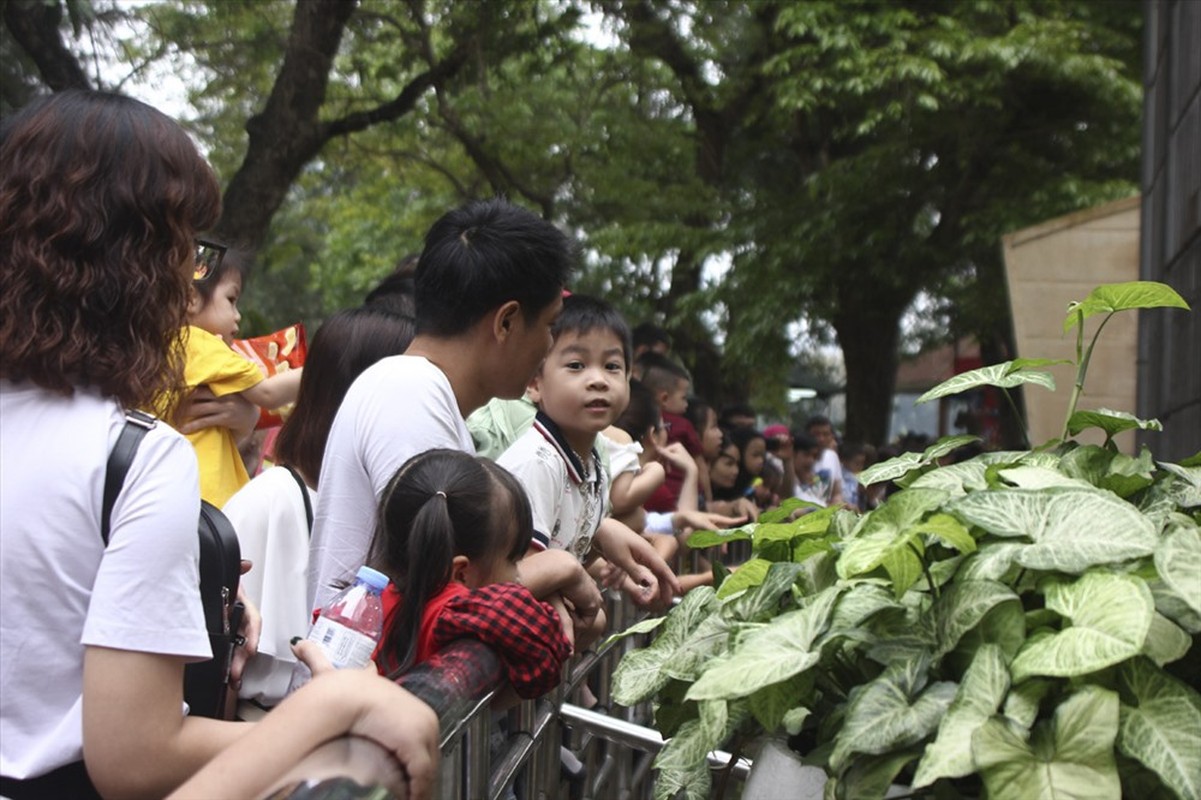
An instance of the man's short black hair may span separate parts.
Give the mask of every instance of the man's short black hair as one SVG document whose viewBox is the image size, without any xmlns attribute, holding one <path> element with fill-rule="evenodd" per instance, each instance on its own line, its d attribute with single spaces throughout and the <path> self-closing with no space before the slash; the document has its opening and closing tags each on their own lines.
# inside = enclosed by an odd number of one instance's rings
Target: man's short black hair
<svg viewBox="0 0 1201 800">
<path fill-rule="evenodd" d="M 733 403 L 723 407 L 719 419 L 722 427 L 732 429 L 740 426 L 734 424 L 733 420 L 738 417 L 750 418 L 752 422 L 749 427 L 754 427 L 754 421 L 757 416 L 755 409 L 750 405 L 746 403 Z"/>
<path fill-rule="evenodd" d="M 687 369 L 677 362 L 669 357 L 653 351 L 646 351 L 639 355 L 637 361 L 643 383 L 655 393 L 674 390 L 681 379 L 691 382 L 691 377 Z"/>
<path fill-rule="evenodd" d="M 820 415 L 816 415 L 809 418 L 806 423 L 805 428 L 806 431 L 811 431 L 815 428 L 825 426 L 833 427 L 831 420 L 828 417 Z"/>
<path fill-rule="evenodd" d="M 560 295 L 567 282 L 576 255 L 569 239 L 551 223 L 501 198 L 469 203 L 444 215 L 429 229 L 415 275 L 417 333 L 451 337 L 469 329 L 491 310 L 508 301 L 517 300 L 527 321 L 533 320 Z"/>
<path fill-rule="evenodd" d="M 631 366 L 631 334 L 627 323 L 621 313 L 604 300 L 586 295 L 574 294 L 564 297 L 562 310 L 551 327 L 551 333 L 556 341 L 563 333 L 586 334 L 597 329 L 614 333 L 621 343 L 623 357 L 627 374 Z"/>
<path fill-rule="evenodd" d="M 672 343 L 670 334 L 662 327 L 650 322 L 643 322 L 634 327 L 632 331 L 632 342 L 635 349 L 642 347 L 650 348 L 659 343 L 667 344 L 669 348 Z"/>
</svg>

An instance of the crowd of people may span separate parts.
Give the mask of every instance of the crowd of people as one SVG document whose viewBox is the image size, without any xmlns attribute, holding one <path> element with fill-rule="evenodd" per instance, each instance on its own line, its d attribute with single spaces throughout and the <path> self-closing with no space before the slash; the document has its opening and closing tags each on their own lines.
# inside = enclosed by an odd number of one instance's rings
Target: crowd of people
<svg viewBox="0 0 1201 800">
<path fill-rule="evenodd" d="M 633 327 L 604 299 L 569 292 L 574 246 L 556 226 L 502 199 L 474 202 L 444 214 L 429 230 L 418 258 L 408 260 L 357 307 L 333 314 L 315 334 L 304 367 L 267 378 L 228 346 L 237 332 L 244 265 L 235 252 L 201 237 L 220 217 L 220 193 L 212 171 L 177 124 L 145 104 L 115 94 L 70 90 L 39 100 L 6 122 L 0 142 L 0 545 L 3 554 L 0 725 L 0 793 L 7 797 L 254 796 L 315 744 L 348 733 L 373 738 L 397 756 L 413 797 L 427 797 L 437 757 L 436 719 L 392 680 L 459 636 L 482 638 L 497 650 L 509 682 L 506 700 L 539 695 L 557 682 L 563 663 L 606 631 L 601 589 L 616 588 L 652 611 L 713 577 L 704 569 L 678 575 L 676 555 L 694 530 L 734 528 L 788 498 L 866 510 L 878 501 L 854 479 L 871 455 L 864 447 L 837 443 L 830 420 L 815 416 L 802 431 L 759 422 L 748 406 L 717 407 L 694 395 L 689 371 L 670 355 L 671 337 L 651 323 Z M 249 607 L 231 677 L 242 698 L 268 711 L 256 722 L 203 720 L 181 711 L 184 664 L 211 657 L 198 594 L 197 514 L 202 497 L 229 516 L 250 566 L 240 586 Z M 314 616 L 366 564 L 387 575 L 386 618 L 373 672 L 335 671 L 303 636 Z M 141 445 L 114 509 L 108 547 L 98 534 L 106 460 L 129 409 L 152 409 L 160 418 Z M 264 411 L 295 403 L 261 472 L 238 451 Z"/>
</svg>

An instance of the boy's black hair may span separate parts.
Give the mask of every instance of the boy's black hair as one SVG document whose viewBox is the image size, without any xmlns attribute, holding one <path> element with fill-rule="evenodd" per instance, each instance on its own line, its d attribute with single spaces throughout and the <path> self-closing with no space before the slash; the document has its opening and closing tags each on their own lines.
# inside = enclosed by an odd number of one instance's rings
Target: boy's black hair
<svg viewBox="0 0 1201 800">
<path fill-rule="evenodd" d="M 691 381 L 691 377 L 687 369 L 669 357 L 653 351 L 647 351 L 639 355 L 637 362 L 641 371 L 641 379 L 651 391 L 657 394 L 662 391 L 671 391 L 675 389 L 677 384 L 680 379 Z"/>
<path fill-rule="evenodd" d="M 632 331 L 632 344 L 635 349 L 644 346 L 649 348 L 660 342 L 670 346 L 672 342 L 670 334 L 662 327 L 650 322 L 643 322 L 634 327 Z"/>
<path fill-rule="evenodd" d="M 794 453 L 798 453 L 804 451 L 809 451 L 820 448 L 817 441 L 805 431 L 795 430 L 792 433 L 792 437 Z"/>
<path fill-rule="evenodd" d="M 472 202 L 445 214 L 428 231 L 415 275 L 416 319 L 418 335 L 453 336 L 470 329 L 491 310 L 508 301 L 517 300 L 527 321 L 532 321 L 563 292 L 574 261 L 574 246 L 559 229 L 531 212 L 499 198 Z"/>
<path fill-rule="evenodd" d="M 815 415 L 808 419 L 805 425 L 805 431 L 811 431 L 816 427 L 825 426 L 829 426 L 833 429 L 832 421 L 827 417 L 822 415 Z"/>
<path fill-rule="evenodd" d="M 627 374 L 631 366 L 631 335 L 629 327 L 621 313 L 604 300 L 586 295 L 574 294 L 564 297 L 562 310 L 551 327 L 551 334 L 556 341 L 564 333 L 586 334 L 594 330 L 601 330 L 610 332 L 617 336 L 621 344 L 623 357 Z"/>
<path fill-rule="evenodd" d="M 738 427 L 731 423 L 732 418 L 739 416 L 747 416 L 753 419 L 757 418 L 757 414 L 754 408 L 750 405 L 746 403 L 733 403 L 722 408 L 719 419 L 723 428 L 728 428 L 732 429 Z"/>
<path fill-rule="evenodd" d="M 202 281 L 192 281 L 192 286 L 202 300 L 201 307 L 207 306 L 212 299 L 216 288 L 223 278 L 232 272 L 237 272 L 244 281 L 252 263 L 248 252 L 234 247 L 229 247 L 222 258 L 220 263 L 216 269 L 209 272 Z"/>
<path fill-rule="evenodd" d="M 635 442 L 639 442 L 651 428 L 657 428 L 660 422 L 660 409 L 654 395 L 646 385 L 637 379 L 631 379 L 629 383 L 629 400 L 626 408 L 613 424 L 628 433 Z"/>
</svg>

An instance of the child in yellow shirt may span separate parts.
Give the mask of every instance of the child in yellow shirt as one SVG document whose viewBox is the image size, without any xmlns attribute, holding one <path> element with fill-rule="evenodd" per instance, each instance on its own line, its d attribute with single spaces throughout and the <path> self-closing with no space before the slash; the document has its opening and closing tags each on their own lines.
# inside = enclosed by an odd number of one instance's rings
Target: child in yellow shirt
<svg viewBox="0 0 1201 800">
<path fill-rule="evenodd" d="M 242 272 L 232 259 L 224 259 L 224 248 L 203 243 L 198 250 L 197 265 L 188 306 L 188 327 L 185 333 L 185 381 L 188 391 L 204 385 L 217 397 L 238 393 L 253 404 L 271 410 L 295 402 L 303 370 L 297 368 L 265 378 L 256 366 L 229 347 L 237 331 L 240 315 L 237 305 L 242 289 Z M 219 508 L 249 479 L 232 430 L 224 427 L 210 427 L 187 435 L 196 451 L 199 464 L 201 497 Z"/>
</svg>

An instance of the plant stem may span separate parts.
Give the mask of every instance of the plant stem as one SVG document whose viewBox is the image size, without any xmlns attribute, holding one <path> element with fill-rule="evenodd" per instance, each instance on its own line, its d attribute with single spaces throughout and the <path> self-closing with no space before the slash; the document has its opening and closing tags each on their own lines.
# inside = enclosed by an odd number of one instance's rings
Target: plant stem
<svg viewBox="0 0 1201 800">
<path fill-rule="evenodd" d="M 1024 449 L 1030 449 L 1030 444 L 1028 424 L 1024 417 L 1020 413 L 1010 392 L 1007 388 L 1002 387 L 1002 391 L 1012 411 L 1020 426 L 1023 437 Z"/>
<path fill-rule="evenodd" d="M 733 740 L 730 752 L 730 758 L 727 764 L 720 772 L 720 776 L 716 787 L 715 800 L 723 800 L 732 772 L 740 757 L 740 755 L 745 743 L 745 736 L 741 734 L 737 734 Z"/>
<path fill-rule="evenodd" d="M 1082 351 L 1083 339 L 1083 313 L 1078 311 L 1077 356 L 1077 372 L 1075 382 L 1071 393 L 1063 430 L 1062 439 L 1068 440 L 1070 421 L 1076 410 L 1079 399 L 1082 392 L 1085 378 L 1091 357 L 1101 331 L 1115 312 L 1108 314 L 1100 323 L 1087 349 Z"/>
<path fill-rule="evenodd" d="M 923 573 L 927 581 L 928 586 L 936 599 L 940 598 L 940 589 L 935 585 L 930 572 L 926 560 L 921 552 L 916 547 L 911 540 L 907 545 L 914 553 L 921 564 Z"/>
</svg>

